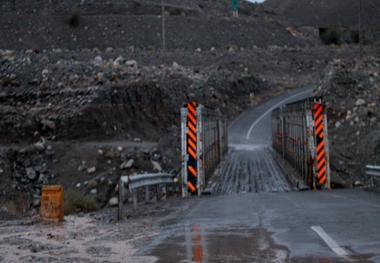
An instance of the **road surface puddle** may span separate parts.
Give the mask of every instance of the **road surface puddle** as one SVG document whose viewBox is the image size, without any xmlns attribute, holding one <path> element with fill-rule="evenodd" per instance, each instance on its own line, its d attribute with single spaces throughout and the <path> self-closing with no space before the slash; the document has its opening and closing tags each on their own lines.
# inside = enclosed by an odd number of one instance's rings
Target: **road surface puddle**
<svg viewBox="0 0 380 263">
<path fill-rule="evenodd" d="M 253 229 L 248 227 L 240 226 L 218 229 L 209 229 L 205 226 L 195 223 L 192 223 L 175 231 L 174 236 L 167 237 L 163 242 L 159 244 L 151 251 L 150 255 L 158 258 L 157 263 L 172 262 L 287 262 L 289 257 L 289 251 L 287 247 L 275 244 L 271 237 L 271 233 L 262 228 L 257 228 Z"/>
<path fill-rule="evenodd" d="M 238 225 L 226 227 L 216 226 L 211 226 L 208 224 L 191 223 L 177 227 L 173 225 L 166 235 L 163 234 L 151 243 L 151 248 L 136 253 L 143 255 L 147 255 L 152 256 L 157 259 L 156 263 L 164 263 L 173 262 L 187 263 L 216 262 L 220 263 L 239 262 L 258 262 L 263 263 L 308 262 L 323 263 L 346 262 L 371 262 L 371 255 L 361 255 L 354 252 L 347 248 L 351 255 L 345 259 L 319 253 L 312 255 L 299 256 L 293 257 L 288 247 L 276 243 L 272 237 L 272 233 L 266 229 L 261 227 L 253 228 L 246 226 Z"/>
</svg>

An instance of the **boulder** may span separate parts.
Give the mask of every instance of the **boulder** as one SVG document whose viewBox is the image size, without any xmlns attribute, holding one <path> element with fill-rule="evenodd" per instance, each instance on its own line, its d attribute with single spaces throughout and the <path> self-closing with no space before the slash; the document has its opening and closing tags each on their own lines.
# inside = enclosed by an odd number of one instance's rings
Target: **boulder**
<svg viewBox="0 0 380 263">
<path fill-rule="evenodd" d="M 136 61 L 134 60 L 129 60 L 125 62 L 126 65 L 132 68 L 138 68 L 138 65 Z"/>
<path fill-rule="evenodd" d="M 30 179 L 32 181 L 36 179 L 36 175 L 37 176 L 35 171 L 32 167 L 28 167 L 27 169 L 26 167 L 26 174 L 29 180 Z"/>
<path fill-rule="evenodd" d="M 42 142 L 38 142 L 36 143 L 35 144 L 35 149 L 39 152 L 43 152 L 45 149 L 45 147 L 43 143 Z"/>
<path fill-rule="evenodd" d="M 117 206 L 118 204 L 118 198 L 116 197 L 114 197 L 109 200 L 109 205 L 112 206 Z"/>
<path fill-rule="evenodd" d="M 128 160 L 127 162 L 125 161 L 120 165 L 120 169 L 127 169 L 132 167 L 134 162 L 134 160 L 132 159 Z"/>
<path fill-rule="evenodd" d="M 45 120 L 43 121 L 42 122 L 42 123 L 46 128 L 51 130 L 55 130 L 56 126 L 54 122 L 49 120 Z"/>
<path fill-rule="evenodd" d="M 88 174 L 92 174 L 96 172 L 96 167 L 94 166 L 89 168 L 88 167 L 87 172 Z"/>
<path fill-rule="evenodd" d="M 101 64 L 103 61 L 102 57 L 100 56 L 96 56 L 94 60 L 95 64 Z"/>
<path fill-rule="evenodd" d="M 360 99 L 357 100 L 355 104 L 357 106 L 362 106 L 366 104 L 366 101 L 365 100 L 360 98 Z"/>
</svg>

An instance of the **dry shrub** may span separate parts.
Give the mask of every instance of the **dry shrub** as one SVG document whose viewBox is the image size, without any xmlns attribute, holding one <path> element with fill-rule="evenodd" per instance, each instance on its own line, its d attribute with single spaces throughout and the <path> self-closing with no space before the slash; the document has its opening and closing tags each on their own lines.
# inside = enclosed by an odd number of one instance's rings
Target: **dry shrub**
<svg viewBox="0 0 380 263">
<path fill-rule="evenodd" d="M 367 111 L 366 115 L 368 118 L 372 118 L 373 114 L 373 110 L 371 109 L 367 109 Z"/>
<path fill-rule="evenodd" d="M 357 44 L 358 42 L 359 44 L 360 38 L 360 34 L 359 30 L 355 28 L 351 28 L 350 31 L 350 35 L 352 42 Z"/>
<path fill-rule="evenodd" d="M 2 205 L 7 208 L 8 211 L 14 214 L 19 214 L 20 212 L 18 208 L 16 207 L 18 207 L 15 203 L 15 202 L 11 200 L 7 202 Z"/>
<path fill-rule="evenodd" d="M 156 51 L 156 46 L 152 45 L 148 45 L 150 46 L 147 46 L 147 50 L 150 51 Z"/>
<path fill-rule="evenodd" d="M 74 27 L 78 27 L 80 24 L 80 22 L 81 14 L 79 10 L 74 8 L 74 9 L 71 10 L 68 17 L 68 22 L 70 26 Z"/>
<path fill-rule="evenodd" d="M 93 179 L 91 180 L 89 180 L 88 183 L 88 188 L 92 189 L 97 187 L 98 185 L 98 184 L 97 180 Z"/>
<path fill-rule="evenodd" d="M 238 52 L 238 48 L 237 45 L 233 44 L 228 44 L 226 47 L 227 50 L 231 50 L 236 52 L 237 50 Z"/>
<path fill-rule="evenodd" d="M 325 44 L 327 45 L 336 44 L 334 45 L 339 45 L 341 41 L 342 32 L 338 26 L 331 26 L 325 31 L 321 34 L 321 37 Z"/>
<path fill-rule="evenodd" d="M 4 86 L 12 86 L 13 82 L 13 80 L 9 77 L 8 76 L 4 77 L 1 81 L 1 85 Z"/>
<path fill-rule="evenodd" d="M 91 195 L 86 195 L 77 191 L 71 189 L 67 189 L 64 193 L 64 214 L 67 215 L 76 213 L 81 212 L 87 213 L 88 212 L 96 211 L 98 210 L 98 206 L 97 201 L 95 197 Z"/>
<path fill-rule="evenodd" d="M 12 200 L 10 200 L 4 203 L 0 204 L 0 207 L 4 206 L 5 207 L 6 207 L 9 212 L 10 213 L 14 215 L 25 216 L 29 216 L 30 202 L 31 202 L 30 195 L 26 192 L 20 192 L 16 195 L 12 195 Z"/>
</svg>

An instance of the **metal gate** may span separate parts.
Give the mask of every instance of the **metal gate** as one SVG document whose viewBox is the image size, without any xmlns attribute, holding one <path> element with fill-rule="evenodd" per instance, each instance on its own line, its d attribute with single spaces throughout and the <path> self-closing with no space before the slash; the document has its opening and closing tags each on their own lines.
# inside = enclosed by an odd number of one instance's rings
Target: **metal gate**
<svg viewBox="0 0 380 263">
<path fill-rule="evenodd" d="M 293 103 L 292 103 L 276 109 L 272 112 L 272 138 L 273 148 L 282 155 L 285 160 L 295 169 L 300 177 L 305 183 L 311 187 L 316 187 L 320 186 L 326 188 L 330 188 L 329 149 L 327 127 L 327 120 L 324 103 L 322 102 L 322 98 L 311 98 Z"/>
<path fill-rule="evenodd" d="M 219 109 L 211 109 L 195 102 L 189 102 L 186 108 L 181 108 L 182 152 L 182 175 L 184 187 L 183 196 L 187 196 L 187 192 L 196 193 L 199 195 L 203 192 L 210 178 L 228 150 L 228 144 L 227 121 L 226 117 L 222 115 Z"/>
</svg>

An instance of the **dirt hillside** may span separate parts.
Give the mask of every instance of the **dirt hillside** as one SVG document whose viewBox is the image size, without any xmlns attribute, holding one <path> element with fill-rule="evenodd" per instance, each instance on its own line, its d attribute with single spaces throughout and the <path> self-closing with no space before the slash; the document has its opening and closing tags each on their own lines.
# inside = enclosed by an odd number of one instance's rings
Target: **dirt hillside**
<svg viewBox="0 0 380 263">
<path fill-rule="evenodd" d="M 368 163 L 379 164 L 379 108 L 378 47 L 374 44 L 364 46 L 364 59 L 359 61 L 359 45 L 351 44 L 326 46 L 317 36 L 314 25 L 289 25 L 286 13 L 278 14 L 264 5 L 242 2 L 239 7 L 239 18 L 231 18 L 230 1 L 169 1 L 165 3 L 165 51 L 163 50 L 161 1 L 113 1 L 111 5 L 104 1 L 83 1 L 79 4 L 69 1 L 1 1 L 0 32 L 4 37 L 0 44 L 0 144 L 0 207 L 9 212 L 17 212 L 23 215 L 34 215 L 38 213 L 42 184 L 62 184 L 65 188 L 78 190 L 96 197 L 100 207 L 107 207 L 111 199 L 116 196 L 116 182 L 121 175 L 149 172 L 163 171 L 180 174 L 180 108 L 188 101 L 195 101 L 221 110 L 231 121 L 249 106 L 249 93 L 254 91 L 259 101 L 273 95 L 302 85 L 320 82 L 316 91 L 322 94 L 331 108 L 329 112 L 331 135 L 331 164 L 336 182 L 350 186 L 354 184 L 368 184 L 363 166 Z"/>
</svg>

